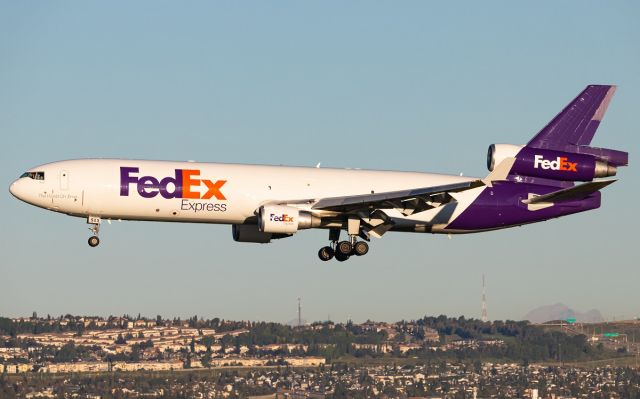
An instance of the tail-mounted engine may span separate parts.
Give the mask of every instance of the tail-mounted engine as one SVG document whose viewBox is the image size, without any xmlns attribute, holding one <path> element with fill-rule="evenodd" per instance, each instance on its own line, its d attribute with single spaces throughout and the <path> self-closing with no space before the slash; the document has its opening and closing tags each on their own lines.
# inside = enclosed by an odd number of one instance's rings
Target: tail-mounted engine
<svg viewBox="0 0 640 399">
<path fill-rule="evenodd" d="M 516 160 L 510 172 L 512 174 L 566 181 L 590 181 L 595 178 L 612 176 L 616 175 L 616 166 L 588 154 L 581 154 L 505 144 L 493 144 L 488 148 L 487 161 L 488 170 L 492 171 L 505 158 L 514 157 Z"/>
</svg>

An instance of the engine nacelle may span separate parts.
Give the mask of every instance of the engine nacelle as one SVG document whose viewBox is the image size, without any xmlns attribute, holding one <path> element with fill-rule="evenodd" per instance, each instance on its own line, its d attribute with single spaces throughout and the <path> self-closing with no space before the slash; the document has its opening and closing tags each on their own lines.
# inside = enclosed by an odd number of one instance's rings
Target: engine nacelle
<svg viewBox="0 0 640 399">
<path fill-rule="evenodd" d="M 489 147 L 487 159 L 488 169 L 492 170 L 506 158 L 515 157 L 516 160 L 510 172 L 512 174 L 556 180 L 571 181 L 590 181 L 595 178 L 612 176 L 616 175 L 616 167 L 604 161 L 598 160 L 594 155 L 573 153 L 505 144 L 493 144 Z"/>
<path fill-rule="evenodd" d="M 265 205 L 260 208 L 258 218 L 258 227 L 260 231 L 267 233 L 292 234 L 301 229 L 305 229 L 320 226 L 320 219 L 305 211 L 301 211 L 297 208 L 288 206 L 276 205 Z"/>
<path fill-rule="evenodd" d="M 506 158 L 515 157 L 521 151 L 524 146 L 521 146 L 509 144 L 491 144 L 488 149 L 487 158 L 487 167 L 489 171 L 493 171 L 494 168 L 498 165 Z"/>
<path fill-rule="evenodd" d="M 272 238 L 272 234 L 259 231 L 258 226 L 256 225 L 238 225 L 234 224 L 232 227 L 232 234 L 234 241 L 239 242 L 264 243 L 269 243 Z"/>
</svg>

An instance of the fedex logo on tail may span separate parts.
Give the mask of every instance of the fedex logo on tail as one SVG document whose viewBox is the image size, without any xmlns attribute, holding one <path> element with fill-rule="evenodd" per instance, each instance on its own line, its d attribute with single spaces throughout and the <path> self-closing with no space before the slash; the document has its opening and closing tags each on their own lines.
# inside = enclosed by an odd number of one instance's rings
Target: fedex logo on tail
<svg viewBox="0 0 640 399">
<path fill-rule="evenodd" d="M 545 159 L 542 155 L 534 155 L 534 168 L 541 168 L 545 170 L 557 170 L 564 171 L 577 172 L 577 162 L 569 162 L 567 157 L 563 157 L 559 156 L 553 161 Z"/>
<path fill-rule="evenodd" d="M 227 200 L 221 190 L 227 180 L 218 180 L 214 181 L 206 179 L 200 179 L 200 170 L 190 169 L 175 169 L 175 176 L 168 176 L 161 179 L 151 176 L 136 176 L 139 172 L 139 168 L 135 167 L 120 167 L 120 196 L 129 196 L 130 185 L 135 185 L 137 193 L 144 198 L 151 198 L 156 197 L 159 193 L 163 198 L 170 199 L 174 198 L 193 199 L 210 199 L 214 197 L 218 200 Z M 199 190 L 202 186 L 205 190 Z"/>
</svg>

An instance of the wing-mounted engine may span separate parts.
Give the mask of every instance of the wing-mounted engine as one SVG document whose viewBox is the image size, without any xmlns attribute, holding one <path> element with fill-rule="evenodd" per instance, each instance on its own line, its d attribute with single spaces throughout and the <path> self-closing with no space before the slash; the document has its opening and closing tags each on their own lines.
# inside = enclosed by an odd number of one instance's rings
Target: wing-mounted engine
<svg viewBox="0 0 640 399">
<path fill-rule="evenodd" d="M 289 237 L 301 229 L 308 229 L 314 227 L 319 227 L 321 223 L 321 219 L 311 214 L 310 212 L 304 211 L 292 206 L 276 205 L 264 205 L 259 208 L 257 223 L 253 224 L 233 225 L 232 228 L 233 239 L 238 242 L 268 243 L 273 239 L 279 239 Z"/>
<path fill-rule="evenodd" d="M 232 227 L 232 234 L 234 241 L 239 242 L 265 243 L 269 243 L 272 238 L 272 234 L 259 231 L 257 225 L 237 225 L 233 224 Z"/>
<path fill-rule="evenodd" d="M 510 174 L 565 181 L 590 181 L 596 178 L 614 176 L 617 170 L 616 166 L 589 154 L 567 152 L 523 146 L 518 146 L 507 144 L 493 144 L 488 148 L 487 163 L 488 169 L 491 171 L 506 158 L 513 157 L 515 161 L 511 169 Z"/>
<path fill-rule="evenodd" d="M 292 234 L 302 229 L 307 229 L 320 226 L 321 219 L 308 212 L 301 210 L 295 207 L 283 205 L 265 205 L 259 208 L 258 221 L 258 227 L 260 231 L 267 233 L 275 233 Z"/>
<path fill-rule="evenodd" d="M 239 242 L 262 243 L 270 243 L 271 240 L 285 238 L 292 236 L 292 234 L 276 233 L 269 233 L 263 232 L 259 230 L 257 225 L 253 224 L 247 224 L 245 225 L 232 225 L 232 234 L 234 241 Z"/>
</svg>

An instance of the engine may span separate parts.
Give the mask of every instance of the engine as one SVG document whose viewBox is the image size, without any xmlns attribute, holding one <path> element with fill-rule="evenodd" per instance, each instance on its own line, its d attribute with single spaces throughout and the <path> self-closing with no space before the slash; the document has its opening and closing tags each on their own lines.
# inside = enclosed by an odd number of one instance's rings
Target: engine
<svg viewBox="0 0 640 399">
<path fill-rule="evenodd" d="M 590 181 L 595 178 L 612 176 L 616 175 L 616 167 L 589 154 L 581 154 L 559 151 L 506 144 L 493 144 L 488 148 L 487 161 L 487 168 L 491 171 L 505 159 L 513 156 L 516 160 L 509 173 L 519 175 L 566 181 Z"/>
<path fill-rule="evenodd" d="M 232 227 L 232 233 L 234 241 L 241 242 L 268 243 L 273 239 L 279 239 L 289 237 L 301 229 L 306 229 L 320 226 L 321 219 L 312 215 L 310 212 L 302 211 L 295 207 L 275 205 L 268 205 L 260 207 L 258 214 L 258 220 L 257 224 L 248 224 L 238 225 L 234 224 Z"/>
<path fill-rule="evenodd" d="M 302 211 L 295 207 L 278 205 L 265 205 L 260 208 L 258 219 L 258 228 L 261 232 L 268 233 L 293 234 L 301 229 L 305 229 L 320 226 L 320 218 L 313 216 L 310 212 Z"/>
<path fill-rule="evenodd" d="M 519 146 L 510 144 L 491 144 L 488 149 L 487 158 L 487 167 L 489 171 L 493 171 L 494 168 L 498 165 L 506 158 L 515 157 L 522 150 L 523 146 Z"/>
<path fill-rule="evenodd" d="M 232 227 L 232 234 L 234 241 L 239 242 L 265 243 L 269 243 L 272 238 L 272 234 L 259 231 L 257 225 L 238 225 L 234 224 Z"/>
<path fill-rule="evenodd" d="M 274 233 L 269 233 L 261 232 L 256 224 L 248 225 L 238 225 L 234 224 L 232 227 L 232 234 L 234 241 L 239 242 L 262 243 L 268 243 L 272 240 L 286 238 L 292 236 L 292 234 Z"/>
</svg>

